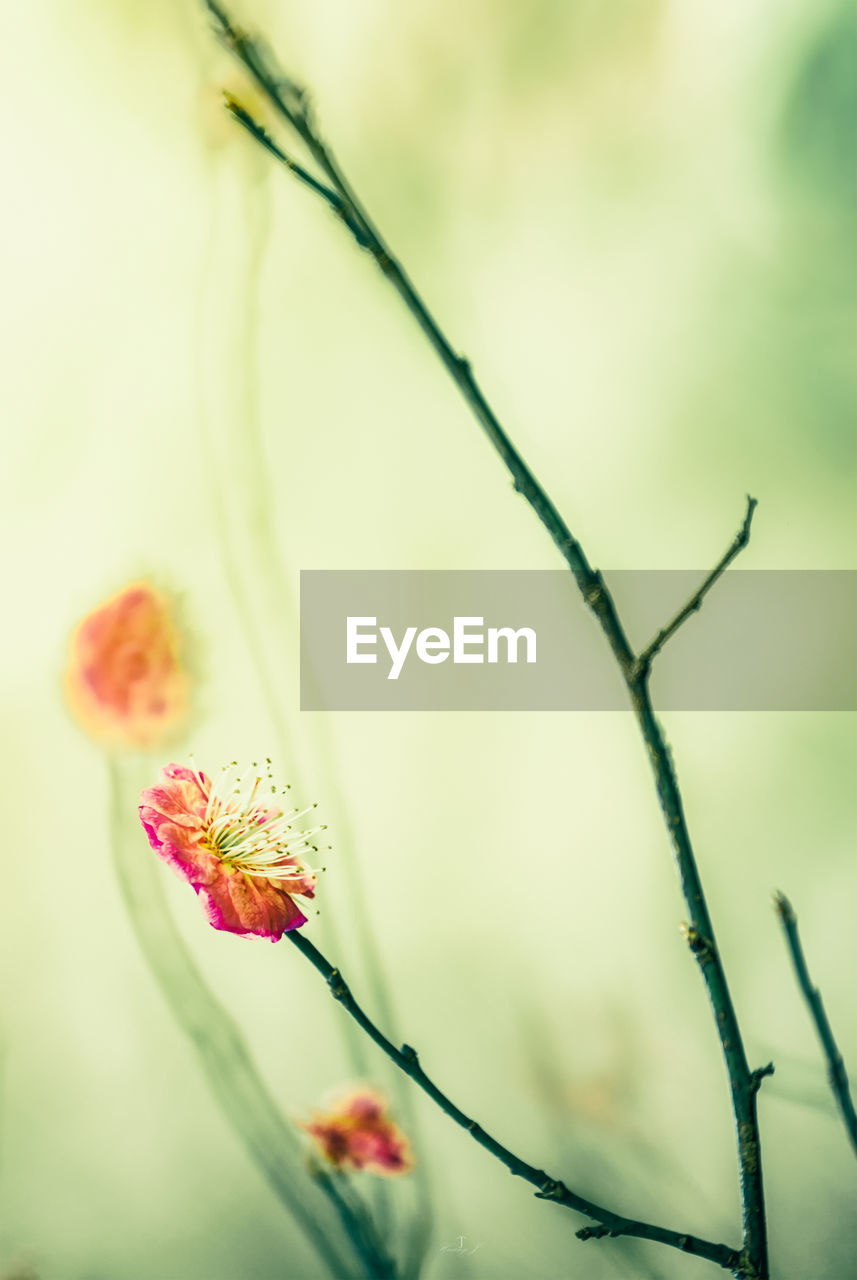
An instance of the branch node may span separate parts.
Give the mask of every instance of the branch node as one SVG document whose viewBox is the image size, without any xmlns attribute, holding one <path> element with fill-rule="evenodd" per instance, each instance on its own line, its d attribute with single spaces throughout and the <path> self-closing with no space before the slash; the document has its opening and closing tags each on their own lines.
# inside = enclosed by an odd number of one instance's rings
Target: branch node
<svg viewBox="0 0 857 1280">
<path fill-rule="evenodd" d="M 384 275 L 388 276 L 392 274 L 394 266 L 392 258 L 382 249 L 376 246 L 373 250 L 373 255 L 379 268 Z"/>
<path fill-rule="evenodd" d="M 651 669 L 651 657 L 644 653 L 634 658 L 634 659 L 628 670 L 628 679 L 631 686 L 635 688 L 639 687 L 648 677 Z"/>
<path fill-rule="evenodd" d="M 701 933 L 695 926 L 682 923 L 679 929 L 685 938 L 691 950 L 701 965 L 710 962 L 715 958 L 711 940 Z"/>
<path fill-rule="evenodd" d="M 546 1177 L 544 1181 L 535 1193 L 536 1197 L 549 1200 L 561 1201 L 568 1193 L 567 1188 L 563 1182 Z"/>
<path fill-rule="evenodd" d="M 596 610 L 603 600 L 603 581 L 599 570 L 594 570 L 591 581 L 584 591 L 584 596 L 586 603 L 591 609 Z"/>
<path fill-rule="evenodd" d="M 774 1075 L 775 1070 L 774 1065 L 771 1061 L 766 1066 L 755 1069 L 751 1074 L 750 1081 L 750 1086 L 751 1092 L 755 1094 L 761 1086 L 762 1081 L 765 1077 Z"/>
<path fill-rule="evenodd" d="M 333 998 L 339 1001 L 346 1001 L 350 996 L 350 991 L 347 985 L 338 969 L 333 969 L 330 974 L 327 980 L 330 991 Z"/>
<path fill-rule="evenodd" d="M 584 1241 L 592 1239 L 617 1238 L 627 1233 L 629 1229 L 637 1225 L 629 1220 L 622 1218 L 615 1218 L 609 1223 L 599 1223 L 579 1229 L 576 1233 L 577 1238 Z M 676 1237 L 676 1246 L 685 1252 L 690 1242 L 690 1238 L 686 1236 Z"/>
<path fill-rule="evenodd" d="M 733 1273 L 742 1277 L 742 1280 L 762 1280 L 760 1272 L 746 1249 L 735 1255 L 730 1264 L 733 1266 Z"/>
</svg>

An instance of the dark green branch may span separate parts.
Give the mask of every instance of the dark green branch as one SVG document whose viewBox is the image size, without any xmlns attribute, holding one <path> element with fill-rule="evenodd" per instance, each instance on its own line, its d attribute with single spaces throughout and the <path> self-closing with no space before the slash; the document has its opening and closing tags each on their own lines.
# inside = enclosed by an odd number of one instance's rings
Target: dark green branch
<svg viewBox="0 0 857 1280">
<path fill-rule="evenodd" d="M 224 94 L 224 103 L 226 108 L 236 122 L 242 126 L 259 144 L 290 171 L 298 180 L 326 202 L 332 211 L 341 218 L 363 249 L 369 247 L 363 240 L 360 225 L 350 215 L 348 207 L 339 195 L 312 176 L 306 169 L 291 158 L 278 146 L 264 127 L 230 94 Z"/>
<path fill-rule="evenodd" d="M 595 614 L 623 676 L 652 765 L 655 782 L 690 915 L 689 935 L 696 939 L 695 949 L 712 1007 L 729 1078 L 739 1163 L 744 1239 L 738 1274 L 757 1280 L 767 1280 L 768 1270 L 764 1205 L 756 1099 L 758 1078 L 750 1069 L 707 908 L 679 794 L 677 778 L 661 728 L 655 718 L 648 686 L 648 667 L 641 664 L 630 645 L 611 596 L 599 571 L 591 567 L 581 546 L 513 444 L 478 385 L 468 360 L 456 352 L 378 231 L 316 129 L 305 92 L 278 72 L 261 45 L 233 26 L 221 5 L 205 0 L 224 42 L 236 55 L 282 119 L 295 131 L 342 204 L 338 208 L 325 193 L 321 197 L 340 217 L 360 247 L 367 250 L 413 316 L 512 477 L 514 488 L 524 496 L 553 540 L 574 577 L 586 605 Z M 737 540 L 698 593 L 700 599 L 747 541 L 755 501 L 749 498 L 747 516 Z M 670 624 L 660 645 L 685 619 Z M 264 131 L 254 122 L 249 132 Z"/>
<path fill-rule="evenodd" d="M 661 629 L 650 643 L 641 653 L 637 660 L 637 668 L 642 672 L 648 671 L 654 658 L 672 636 L 691 615 L 700 610 L 704 597 L 729 565 L 749 542 L 751 522 L 758 500 L 748 495 L 746 515 L 741 528 L 723 557 L 705 579 L 699 588 L 669 623 Z"/>
<path fill-rule="evenodd" d="M 574 1193 L 561 1182 L 521 1160 L 454 1104 L 433 1082 L 423 1070 L 416 1050 L 407 1044 L 398 1049 L 378 1028 L 358 1004 L 339 970 L 333 967 L 301 930 L 294 930 L 285 935 L 325 979 L 333 996 L 380 1049 L 437 1104 L 446 1115 L 468 1132 L 476 1142 L 505 1165 L 513 1175 L 520 1177 L 536 1188 L 535 1196 L 554 1202 L 591 1218 L 601 1225 L 597 1228 L 584 1228 L 577 1234 L 583 1240 L 603 1236 L 629 1236 L 658 1242 L 714 1262 L 726 1269 L 735 1269 L 739 1262 L 739 1253 L 727 1246 L 620 1216 Z"/>
<path fill-rule="evenodd" d="M 626 681 L 637 720 L 650 758 L 660 805 L 671 841 L 682 890 L 691 918 L 686 931 L 690 948 L 696 958 L 707 990 L 728 1074 L 738 1152 L 745 1254 L 748 1280 L 767 1280 L 768 1273 L 764 1200 L 756 1099 L 760 1076 L 750 1070 L 693 851 L 671 755 L 652 705 L 647 673 L 640 673 Z"/>
<path fill-rule="evenodd" d="M 336 213 L 341 213 L 342 202 L 337 195 L 315 179 L 308 171 L 288 156 L 274 141 L 264 127 L 255 120 L 232 94 L 224 92 L 224 105 L 233 118 L 240 124 L 275 158 L 289 169 L 291 173 L 318 195 L 325 199 Z"/>
<path fill-rule="evenodd" d="M 833 1035 L 819 990 L 812 984 L 799 935 L 796 915 L 787 897 L 779 892 L 775 897 L 775 905 L 780 918 L 800 989 L 807 1003 L 827 1062 L 830 1085 L 839 1107 L 853 1148 L 857 1155 L 857 1119 L 844 1062 Z"/>
</svg>

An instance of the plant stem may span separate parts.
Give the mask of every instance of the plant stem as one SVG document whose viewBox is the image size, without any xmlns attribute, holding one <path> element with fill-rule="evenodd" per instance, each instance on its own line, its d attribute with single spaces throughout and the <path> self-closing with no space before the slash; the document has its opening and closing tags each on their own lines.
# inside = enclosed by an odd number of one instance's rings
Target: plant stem
<svg viewBox="0 0 857 1280">
<path fill-rule="evenodd" d="M 799 986 L 809 1008 L 827 1063 L 830 1086 L 836 1099 L 852 1146 L 857 1155 L 857 1119 L 843 1059 L 837 1045 L 825 1010 L 820 992 L 812 983 L 806 962 L 799 934 L 796 915 L 788 898 L 779 892 L 775 897 L 775 905 L 780 918 Z"/>
<path fill-rule="evenodd" d="M 322 1186 L 331 1202 L 335 1207 L 350 1238 L 373 1280 L 396 1280 L 397 1272 L 395 1264 L 386 1252 L 365 1205 L 361 1202 L 353 1203 L 345 1179 L 319 1168 L 313 1172 L 313 1177 Z"/>
<path fill-rule="evenodd" d="M 359 246 L 369 252 L 419 326 L 512 477 L 514 488 L 525 498 L 549 534 L 572 573 L 586 605 L 594 613 L 623 676 L 652 767 L 659 800 L 673 848 L 682 889 L 690 915 L 688 936 L 706 985 L 729 1078 L 739 1166 L 744 1246 L 737 1273 L 751 1280 L 769 1280 L 765 1217 L 756 1095 L 762 1074 L 750 1070 L 702 887 L 667 744 L 653 711 L 648 682 L 651 661 L 748 541 L 755 500 L 748 497 L 748 510 L 740 534 L 685 609 L 663 629 L 639 658 L 632 649 L 601 573 L 592 568 L 581 546 L 507 434 L 481 390 L 468 360 L 455 350 L 368 215 L 315 127 L 305 90 L 277 71 L 263 47 L 233 26 L 221 5 L 205 0 L 224 41 L 245 67 L 281 118 L 293 129 L 326 179 L 322 183 L 285 155 L 239 102 L 226 101 L 234 117 L 340 218 Z"/>
<path fill-rule="evenodd" d="M 767 1280 L 768 1272 L 764 1199 L 756 1099 L 761 1073 L 750 1070 L 736 1014 L 716 941 L 684 814 L 676 774 L 662 730 L 654 714 L 646 671 L 626 680 L 633 707 L 650 758 L 660 805 L 672 845 L 682 890 L 691 917 L 686 936 L 700 968 L 714 1016 L 729 1081 L 739 1163 L 744 1245 L 748 1280 Z"/>
<path fill-rule="evenodd" d="M 747 500 L 747 510 L 741 527 L 733 541 L 718 563 L 707 576 L 699 588 L 669 623 L 661 629 L 636 660 L 640 670 L 648 671 L 654 658 L 675 633 L 692 614 L 700 610 L 704 597 L 730 564 L 749 542 L 751 522 L 758 501 L 748 495 Z"/>
<path fill-rule="evenodd" d="M 407 1044 L 398 1049 L 378 1028 L 358 1004 L 339 970 L 333 966 L 301 931 L 296 929 L 285 935 L 324 978 L 332 994 L 375 1044 L 438 1105 L 445 1114 L 468 1132 L 476 1142 L 505 1165 L 511 1173 L 523 1179 L 535 1187 L 537 1196 L 584 1214 L 601 1224 L 596 1228 L 583 1228 L 577 1235 L 582 1239 L 597 1238 L 602 1235 L 635 1237 L 655 1241 L 714 1262 L 726 1269 L 734 1269 L 739 1261 L 738 1253 L 727 1246 L 682 1233 L 622 1217 L 571 1191 L 563 1183 L 522 1160 L 492 1137 L 485 1129 L 461 1110 L 433 1083 L 420 1064 L 417 1051 Z"/>
</svg>

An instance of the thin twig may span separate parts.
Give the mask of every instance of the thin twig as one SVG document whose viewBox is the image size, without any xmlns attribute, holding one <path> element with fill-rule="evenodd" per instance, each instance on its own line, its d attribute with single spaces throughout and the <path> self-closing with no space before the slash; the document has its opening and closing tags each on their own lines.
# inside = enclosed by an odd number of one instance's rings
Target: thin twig
<svg viewBox="0 0 857 1280">
<path fill-rule="evenodd" d="M 748 495 L 746 515 L 740 530 L 721 559 L 708 575 L 695 593 L 669 623 L 661 629 L 637 659 L 637 667 L 642 671 L 648 671 L 654 658 L 691 614 L 700 610 L 704 597 L 730 564 L 748 544 L 753 515 L 758 501 Z"/>
<path fill-rule="evenodd" d="M 756 1096 L 760 1077 L 750 1069 L 701 884 L 683 810 L 676 775 L 665 739 L 655 716 L 648 686 L 648 668 L 641 668 L 629 642 L 601 573 L 590 565 L 581 546 L 513 444 L 480 389 L 468 360 L 454 350 L 405 272 L 384 241 L 315 128 L 305 91 L 275 71 L 263 47 L 232 25 L 221 5 L 205 0 L 225 43 L 238 57 L 279 115 L 295 131 L 343 204 L 339 207 L 325 195 L 324 200 L 343 221 L 361 248 L 367 249 L 413 316 L 512 476 L 514 487 L 528 501 L 570 568 L 586 605 L 595 614 L 623 676 L 651 762 L 660 803 L 673 848 L 685 900 L 690 914 L 688 935 L 706 985 L 729 1078 L 739 1163 L 744 1243 L 738 1273 L 754 1280 L 767 1280 L 768 1268 L 764 1202 Z M 749 537 L 749 519 L 756 504 L 751 498 L 740 544 L 733 551 L 736 556 Z"/>
<path fill-rule="evenodd" d="M 276 143 L 268 132 L 250 114 L 231 93 L 224 93 L 224 105 L 235 121 L 240 124 L 275 158 L 289 169 L 291 173 L 316 194 L 326 201 L 334 212 L 342 217 L 344 205 L 339 196 L 316 179 L 302 166 L 289 157 Z"/>
<path fill-rule="evenodd" d="M 446 1115 L 467 1131 L 476 1142 L 498 1159 L 516 1176 L 520 1177 L 536 1188 L 536 1196 L 574 1210 L 600 1223 L 598 1228 L 585 1227 L 577 1234 L 582 1239 L 596 1238 L 602 1235 L 635 1237 L 655 1241 L 714 1262 L 726 1269 L 734 1269 L 740 1260 L 738 1252 L 724 1245 L 620 1216 L 572 1192 L 563 1183 L 522 1160 L 501 1144 L 459 1108 L 433 1083 L 420 1064 L 417 1051 L 407 1044 L 398 1049 L 378 1028 L 356 1001 L 340 971 L 332 965 L 300 930 L 294 930 L 285 935 L 325 979 L 333 996 L 380 1049 L 436 1103 Z"/>
<path fill-rule="evenodd" d="M 522 459 L 479 388 L 468 360 L 455 352 L 404 271 L 386 245 L 342 173 L 325 143 L 315 132 L 305 93 L 273 71 L 259 44 L 232 25 L 222 7 L 211 0 L 205 2 L 216 20 L 225 43 L 238 57 L 279 114 L 293 128 L 325 174 L 339 199 L 332 200 L 330 191 L 314 179 L 309 186 L 340 217 L 361 248 L 368 251 L 405 302 L 512 475 L 514 486 L 534 508 L 572 571 L 587 604 L 597 614 L 623 672 L 631 668 L 634 657 L 600 573 L 592 568 L 558 511 Z M 242 106 L 238 115 L 228 102 L 232 115 L 260 141 L 269 135 Z M 278 158 L 276 144 L 261 143 Z M 304 181 L 292 168 L 292 162 L 284 160 L 289 171 Z"/>
<path fill-rule="evenodd" d="M 799 934 L 796 915 L 788 898 L 779 892 L 775 897 L 775 905 L 781 922 L 799 986 L 809 1008 L 827 1063 L 830 1086 L 838 1104 L 852 1146 L 857 1155 L 857 1119 L 843 1059 L 837 1045 L 825 1010 L 820 992 L 812 983 L 806 962 Z"/>
</svg>

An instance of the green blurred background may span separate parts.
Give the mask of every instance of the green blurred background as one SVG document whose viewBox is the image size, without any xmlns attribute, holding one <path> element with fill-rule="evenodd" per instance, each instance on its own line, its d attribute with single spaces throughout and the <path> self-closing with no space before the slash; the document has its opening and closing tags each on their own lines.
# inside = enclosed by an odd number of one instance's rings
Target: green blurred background
<svg viewBox="0 0 857 1280">
<path fill-rule="evenodd" d="M 557 555 L 389 288 L 339 227 L 221 116 L 217 85 L 235 78 L 197 6 L 172 0 L 46 0 L 3 13 L 3 416 L 5 823 L 0 929 L 0 1277 L 32 1267 L 43 1280 L 262 1280 L 323 1274 L 222 1118 L 136 947 L 111 873 L 103 760 L 65 716 L 59 689 L 66 639 L 75 620 L 128 580 L 147 573 L 179 593 L 204 679 L 190 747 L 203 767 L 269 754 L 290 775 L 246 640 L 245 613 L 285 698 L 291 755 L 323 812 L 334 786 L 353 823 L 372 919 L 403 1035 L 454 1099 L 521 1155 L 621 1211 L 732 1243 L 739 1237 L 736 1176 L 727 1087 L 703 987 L 677 928 L 684 913 L 642 746 L 627 715 L 301 714 L 298 705 L 296 576 L 301 568 L 556 568 Z M 809 0 L 691 5 L 675 0 L 292 0 L 258 0 L 238 13 L 265 32 L 289 71 L 312 87 L 324 130 L 371 210 L 594 561 L 603 568 L 708 568 L 738 528 L 747 491 L 761 503 L 744 568 L 855 568 L 855 6 Z M 769 902 L 775 887 L 790 894 L 847 1063 L 857 1063 L 853 715 L 671 715 L 667 728 L 752 1064 L 777 1062 L 760 1098 L 773 1270 L 780 1280 L 854 1275 L 854 1166 Z M 539 1202 L 421 1098 L 421 1157 L 435 1177 L 437 1214 L 426 1271 L 433 1278 L 704 1277 L 712 1267 L 656 1247 L 575 1241 L 576 1217 Z M 189 947 L 243 1028 L 287 1114 L 304 1116 L 324 1091 L 350 1078 L 332 1001 L 292 948 L 245 943 L 206 928 L 192 893 L 164 870 L 165 887 Z M 343 964 L 359 992 L 365 977 L 333 826 L 322 896 L 341 923 Z M 273 521 L 258 515 L 260 485 L 270 486 Z M 228 484 L 217 498 L 204 442 Z M 462 1234 L 474 1256 L 450 1253 Z M 273 542 L 286 570 L 270 572 Z M 324 912 L 310 934 L 325 943 Z"/>
</svg>

